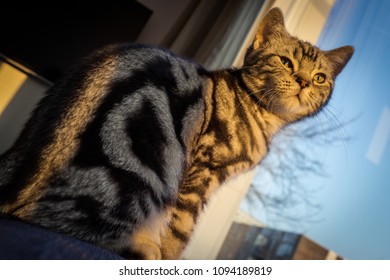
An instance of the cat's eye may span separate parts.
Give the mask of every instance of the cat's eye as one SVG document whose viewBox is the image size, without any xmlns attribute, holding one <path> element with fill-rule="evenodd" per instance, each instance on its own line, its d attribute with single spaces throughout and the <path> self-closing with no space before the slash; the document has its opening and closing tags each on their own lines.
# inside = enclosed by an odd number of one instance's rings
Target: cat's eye
<svg viewBox="0 0 390 280">
<path fill-rule="evenodd" d="M 315 83 L 319 84 L 323 84 L 325 82 L 326 78 L 325 74 L 321 73 L 318 73 L 314 75 L 313 80 Z"/>
<path fill-rule="evenodd" d="M 293 70 L 293 65 L 290 59 L 286 57 L 282 56 L 281 55 L 280 59 L 284 67 L 286 67 L 288 69 Z"/>
</svg>

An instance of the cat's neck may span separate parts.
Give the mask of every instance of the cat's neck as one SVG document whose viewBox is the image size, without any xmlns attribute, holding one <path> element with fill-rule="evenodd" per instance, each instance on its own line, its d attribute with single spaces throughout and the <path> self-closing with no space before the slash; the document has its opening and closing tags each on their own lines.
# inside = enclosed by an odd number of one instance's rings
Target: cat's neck
<svg viewBox="0 0 390 280">
<path fill-rule="evenodd" d="M 216 96 L 214 98 L 214 102 L 219 102 L 232 111 L 242 110 L 248 113 L 261 123 L 264 136 L 268 137 L 267 141 L 271 141 L 272 137 L 282 128 L 287 124 L 285 120 L 270 112 L 263 106 L 253 93 L 244 85 L 240 79 L 239 74 L 236 69 L 228 69 L 212 72 L 211 78 Z"/>
</svg>

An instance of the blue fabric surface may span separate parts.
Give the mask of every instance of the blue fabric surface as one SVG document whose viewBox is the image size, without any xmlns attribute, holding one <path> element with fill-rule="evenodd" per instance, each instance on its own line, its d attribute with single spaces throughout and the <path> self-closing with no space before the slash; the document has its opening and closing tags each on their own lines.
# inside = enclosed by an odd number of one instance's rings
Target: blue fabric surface
<svg viewBox="0 0 390 280">
<path fill-rule="evenodd" d="M 59 234 L 37 226 L 7 217 L 0 217 L 0 259 L 5 260 L 23 260 L 36 259 L 47 260 L 51 259 L 64 260 L 80 260 L 84 259 L 111 260 L 118 260 L 123 258 L 104 249 L 100 248 L 96 246 L 62 234 Z"/>
</svg>

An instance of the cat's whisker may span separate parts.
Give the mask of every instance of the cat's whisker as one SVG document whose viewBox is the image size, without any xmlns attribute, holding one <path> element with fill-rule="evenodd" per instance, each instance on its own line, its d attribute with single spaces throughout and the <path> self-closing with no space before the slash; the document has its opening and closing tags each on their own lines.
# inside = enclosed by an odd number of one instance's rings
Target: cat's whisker
<svg viewBox="0 0 390 280">
<path fill-rule="evenodd" d="M 321 116 L 321 114 L 317 114 L 316 117 L 316 118 L 320 124 L 321 130 L 323 137 L 325 140 L 324 139 L 325 145 L 325 153 L 327 153 L 328 149 L 329 140 L 328 137 L 327 132 L 324 125 L 323 120 Z"/>
<path fill-rule="evenodd" d="M 268 102 L 266 108 L 269 109 L 267 108 L 272 108 L 273 106 L 271 105 L 275 103 L 275 102 L 279 97 L 279 93 L 275 89 L 271 89 L 265 93 L 267 94 L 265 95 L 269 95 Z"/>
<path fill-rule="evenodd" d="M 349 139 L 347 132 L 345 130 L 344 126 L 333 113 L 329 109 L 325 107 L 323 111 L 324 116 L 326 117 L 329 122 L 333 127 L 333 129 L 329 129 L 329 133 L 330 132 L 336 131 L 340 138 L 338 139 L 334 139 L 334 141 L 341 140 L 345 154 L 346 158 L 348 158 L 348 154 L 347 143 Z"/>
<path fill-rule="evenodd" d="M 339 131 L 340 136 L 343 140 L 348 141 L 348 134 L 346 130 L 345 129 L 345 125 L 340 122 L 338 118 L 329 108 L 325 107 L 324 108 L 324 113 L 328 112 L 331 116 L 331 118 L 329 118 L 332 122 L 336 130 Z"/>
<path fill-rule="evenodd" d="M 265 90 L 264 89 L 260 89 L 260 90 L 254 92 L 250 91 L 249 93 L 247 90 L 247 95 L 244 96 L 244 99 L 249 98 L 250 98 L 251 95 L 256 97 L 258 100 L 255 105 L 257 106 L 261 105 L 260 102 L 263 102 L 264 96 L 262 93 L 260 96 L 259 92 L 260 93 Z M 236 110 L 239 106 L 243 106 L 241 102 L 238 102 L 237 106 L 235 108 Z"/>
</svg>

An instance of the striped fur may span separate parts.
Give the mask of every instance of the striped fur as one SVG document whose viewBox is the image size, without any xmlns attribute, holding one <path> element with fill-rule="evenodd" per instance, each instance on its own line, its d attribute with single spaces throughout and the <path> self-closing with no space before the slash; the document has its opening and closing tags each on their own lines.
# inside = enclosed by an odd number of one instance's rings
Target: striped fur
<svg viewBox="0 0 390 280">
<path fill-rule="evenodd" d="M 281 10 L 273 9 L 265 17 L 253 42 L 249 48 L 242 68 L 212 71 L 160 49 L 132 44 L 111 46 L 96 52 L 86 59 L 66 78 L 51 89 L 36 109 L 13 147 L 0 157 L 0 210 L 11 215 L 101 246 L 130 258 L 157 259 L 178 259 L 190 239 L 199 215 L 212 194 L 226 180 L 257 165 L 268 152 L 272 137 L 285 125 L 315 114 L 328 102 L 336 77 L 354 52 L 350 46 L 326 52 L 290 36 L 285 30 Z M 323 83 L 318 73 L 325 78 Z"/>
</svg>

